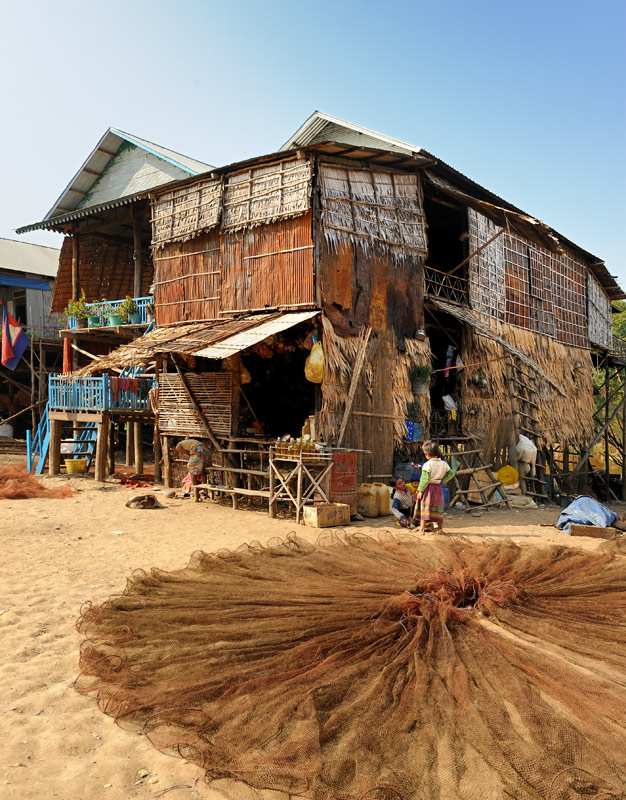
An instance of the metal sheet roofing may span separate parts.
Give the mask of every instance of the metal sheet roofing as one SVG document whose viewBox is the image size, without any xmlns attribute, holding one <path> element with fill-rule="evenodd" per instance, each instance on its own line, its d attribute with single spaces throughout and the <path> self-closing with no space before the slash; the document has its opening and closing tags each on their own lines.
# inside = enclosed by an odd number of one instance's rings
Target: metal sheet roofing
<svg viewBox="0 0 626 800">
<path fill-rule="evenodd" d="M 201 355 L 219 345 L 224 345 L 222 354 L 215 354 L 207 357 L 222 359 L 242 350 L 280 331 L 288 328 L 316 315 L 319 311 L 311 309 L 306 311 L 290 312 L 273 311 L 265 313 L 249 314 L 234 318 L 223 319 L 202 323 L 185 323 L 177 326 L 156 328 L 143 336 L 118 348 L 107 355 L 96 359 L 90 364 L 74 374 L 79 376 L 88 375 L 98 371 L 128 366 L 146 366 L 154 362 L 157 355 L 172 353 L 187 355 Z M 234 347 L 234 340 L 243 346 Z M 263 331 L 263 335 L 258 334 L 259 329 Z"/>
<path fill-rule="evenodd" d="M 0 269 L 45 276 L 51 278 L 56 278 L 59 263 L 60 249 L 8 239 L 0 238 Z"/>
<path fill-rule="evenodd" d="M 137 196 L 158 186 L 214 169 L 211 165 L 188 157 L 118 129 L 109 128 L 41 222 L 17 229 L 19 233 L 51 227 L 90 213 L 130 202 Z"/>
<path fill-rule="evenodd" d="M 285 313 L 278 317 L 258 324 L 253 328 L 237 333 L 206 348 L 196 351 L 193 355 L 214 359 L 225 359 L 272 336 L 282 332 L 317 315 L 319 311 L 309 311 Z"/>
</svg>

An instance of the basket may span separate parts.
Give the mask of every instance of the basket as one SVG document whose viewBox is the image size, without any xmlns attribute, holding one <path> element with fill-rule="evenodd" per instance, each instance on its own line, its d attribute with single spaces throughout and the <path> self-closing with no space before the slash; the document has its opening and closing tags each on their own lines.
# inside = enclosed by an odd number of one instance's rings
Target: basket
<svg viewBox="0 0 626 800">
<path fill-rule="evenodd" d="M 83 458 L 69 458 L 64 460 L 67 474 L 82 474 L 86 472 L 87 461 Z"/>
</svg>

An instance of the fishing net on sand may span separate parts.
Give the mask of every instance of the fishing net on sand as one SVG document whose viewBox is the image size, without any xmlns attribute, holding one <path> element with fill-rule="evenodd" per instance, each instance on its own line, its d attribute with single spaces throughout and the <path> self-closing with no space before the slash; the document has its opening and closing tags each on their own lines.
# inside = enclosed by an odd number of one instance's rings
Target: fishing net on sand
<svg viewBox="0 0 626 800">
<path fill-rule="evenodd" d="M 232 552 L 194 553 L 188 566 L 178 571 L 135 572 L 123 593 L 84 609 L 77 626 L 84 635 L 77 689 L 95 695 L 100 708 L 123 724 L 139 725 L 155 746 L 198 763 L 209 780 L 232 777 L 251 786 L 319 800 L 559 800 L 624 797 L 626 680 L 625 643 L 626 558 L 613 550 L 590 553 L 563 547 L 535 548 L 493 541 L 477 544 L 461 539 L 427 542 L 399 534 L 376 539 L 366 536 L 329 534 L 312 546 L 295 537 L 265 546 L 255 543 Z"/>
<path fill-rule="evenodd" d="M 10 465 L 0 465 L 0 499 L 22 499 L 42 497 L 53 498 L 65 498 L 71 496 L 72 490 L 69 485 L 53 488 L 47 488 L 32 474 L 24 467 L 8 464 Z"/>
</svg>

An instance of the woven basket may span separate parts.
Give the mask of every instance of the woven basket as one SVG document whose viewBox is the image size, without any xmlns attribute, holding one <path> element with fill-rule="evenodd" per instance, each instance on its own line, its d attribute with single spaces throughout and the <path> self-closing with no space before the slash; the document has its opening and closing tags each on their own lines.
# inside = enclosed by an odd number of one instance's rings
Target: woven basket
<svg viewBox="0 0 626 800">
<path fill-rule="evenodd" d="M 65 463 L 67 474 L 81 474 L 86 472 L 86 468 L 87 464 L 86 459 L 82 458 L 74 458 L 70 459 L 65 459 Z"/>
</svg>

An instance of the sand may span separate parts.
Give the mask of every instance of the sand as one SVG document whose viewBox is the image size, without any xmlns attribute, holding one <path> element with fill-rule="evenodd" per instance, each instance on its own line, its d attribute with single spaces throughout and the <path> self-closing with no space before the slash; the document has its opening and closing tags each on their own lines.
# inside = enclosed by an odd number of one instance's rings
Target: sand
<svg viewBox="0 0 626 800">
<path fill-rule="evenodd" d="M 127 577 L 137 568 L 177 569 L 186 565 L 192 551 L 235 547 L 251 540 L 267 541 L 294 532 L 312 542 L 320 532 L 258 511 L 234 510 L 227 506 L 159 496 L 166 507 L 158 510 L 127 509 L 124 502 L 139 490 L 126 490 L 114 479 L 99 485 L 90 478 L 74 477 L 70 483 L 78 490 L 71 499 L 0 500 L 2 559 L 0 570 L 0 624 L 3 657 L 0 672 L 0 705 L 3 727 L 0 743 L 0 799 L 5 800 L 55 798 L 66 800 L 122 800 L 159 797 L 175 800 L 189 798 L 259 800 L 261 794 L 226 780 L 207 785 L 197 766 L 156 751 L 143 735 L 125 730 L 97 709 L 94 701 L 75 692 L 72 685 L 77 674 L 80 637 L 74 627 L 83 601 L 101 602 L 124 588 Z M 600 547 L 603 540 L 571 537 L 542 523 L 555 523 L 559 510 L 553 506 L 530 511 L 484 512 L 477 518 L 459 511 L 446 517 L 449 533 L 466 535 L 473 539 L 508 538 L 531 545 L 558 543 L 590 549 Z M 392 517 L 352 525 L 367 533 L 392 527 Z M 262 792 L 262 800 L 276 800 L 287 796 L 277 792 Z M 65 478 L 44 479 L 47 487 L 66 483 Z"/>
</svg>

